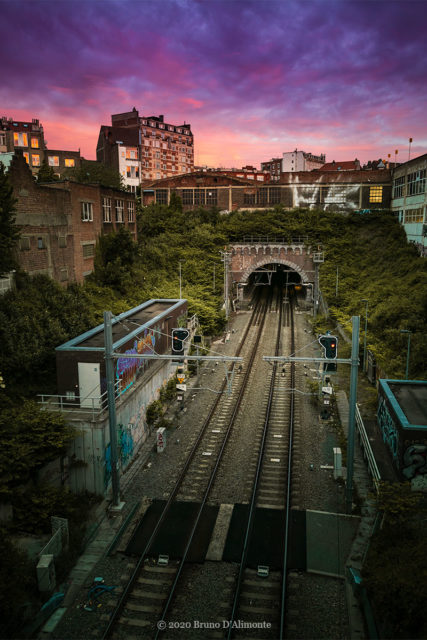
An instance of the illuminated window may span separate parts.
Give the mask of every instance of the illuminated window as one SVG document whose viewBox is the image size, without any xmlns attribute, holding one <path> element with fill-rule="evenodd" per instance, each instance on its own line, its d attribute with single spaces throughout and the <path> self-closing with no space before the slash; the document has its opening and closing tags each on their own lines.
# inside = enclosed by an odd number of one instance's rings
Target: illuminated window
<svg viewBox="0 0 427 640">
<path fill-rule="evenodd" d="M 109 223 L 111 223 L 112 219 L 111 208 L 111 198 L 109 197 L 104 197 L 103 200 L 103 221 Z"/>
<path fill-rule="evenodd" d="M 139 176 L 139 168 L 136 166 L 127 166 L 126 169 L 126 174 L 127 178 L 138 178 Z"/>
<path fill-rule="evenodd" d="M 126 151 L 126 158 L 128 159 L 132 159 L 137 160 L 138 158 L 138 152 L 136 148 L 127 148 Z"/>
<path fill-rule="evenodd" d="M 131 201 L 128 201 L 127 205 L 128 217 L 128 222 L 134 222 L 135 218 L 135 203 Z"/>
<path fill-rule="evenodd" d="M 123 221 L 124 201 L 122 200 L 116 200 L 115 202 L 116 222 L 122 223 Z"/>
<path fill-rule="evenodd" d="M 29 154 L 28 152 L 24 152 L 23 155 L 27 163 L 28 165 L 29 163 Z"/>
<path fill-rule="evenodd" d="M 383 187 L 381 186 L 371 186 L 370 189 L 369 202 L 382 202 L 382 195 Z"/>
<path fill-rule="evenodd" d="M 28 147 L 28 137 L 27 133 L 14 132 L 14 144 L 15 146 L 24 147 Z"/>
<path fill-rule="evenodd" d="M 59 157 L 57 156 L 48 156 L 48 165 L 51 166 L 59 166 Z"/>
<path fill-rule="evenodd" d="M 32 166 L 40 166 L 40 155 L 36 154 L 32 154 Z"/>
<path fill-rule="evenodd" d="M 420 208 L 405 210 L 404 217 L 404 223 L 418 223 L 423 222 L 423 207 Z"/>
<path fill-rule="evenodd" d="M 31 147 L 34 148 L 39 148 L 39 142 L 38 138 L 31 138 Z"/>
<path fill-rule="evenodd" d="M 89 221 L 93 221 L 93 204 L 88 202 L 82 202 L 81 205 L 81 220 L 84 222 Z"/>
<path fill-rule="evenodd" d="M 65 167 L 74 167 L 75 165 L 75 159 L 71 158 L 65 158 L 64 163 L 65 161 Z"/>
</svg>

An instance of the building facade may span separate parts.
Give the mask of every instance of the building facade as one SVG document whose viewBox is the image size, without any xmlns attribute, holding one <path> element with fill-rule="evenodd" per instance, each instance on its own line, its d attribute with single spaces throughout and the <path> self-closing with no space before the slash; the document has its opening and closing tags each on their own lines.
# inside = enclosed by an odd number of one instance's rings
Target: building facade
<svg viewBox="0 0 427 640">
<path fill-rule="evenodd" d="M 203 172 L 155 181 L 142 190 L 143 204 L 147 205 L 151 203 L 168 204 L 173 191 L 181 198 L 185 209 L 191 209 L 200 206 L 214 206 L 223 211 L 230 211 L 240 209 L 266 209 L 279 204 L 286 208 L 319 208 L 325 210 L 342 212 L 377 209 L 389 209 L 391 198 L 391 176 L 389 170 L 367 172 L 362 170 L 351 172 L 328 172 L 324 173 L 314 172 L 283 173 L 279 182 L 267 185 L 258 184 L 253 181 L 234 178 L 211 172 Z"/>
<path fill-rule="evenodd" d="M 121 173 L 126 186 L 133 187 L 145 182 L 191 172 L 194 168 L 194 140 L 190 124 L 177 125 L 164 122 L 164 115 L 154 116 L 141 116 L 135 108 L 130 112 L 119 114 L 113 114 L 111 118 L 112 122 L 111 126 L 101 126 L 97 147 L 97 160 L 109 166 L 117 167 Z"/>
<path fill-rule="evenodd" d="M 357 158 L 353 161 L 349 161 L 339 162 L 333 161 L 329 163 L 324 164 L 320 169 L 322 171 L 356 171 L 361 169 L 360 161 Z M 384 166 L 377 168 L 385 168 Z"/>
<path fill-rule="evenodd" d="M 32 275 L 43 273 L 54 279 L 63 285 L 73 282 L 82 283 L 86 277 L 93 273 L 96 241 L 100 235 L 116 231 L 122 226 L 128 228 L 136 242 L 137 232 L 134 195 L 125 191 L 70 181 L 37 184 L 22 154 L 16 152 L 9 167 L 8 174 L 16 200 L 16 223 L 20 229 L 20 237 L 17 256 L 20 267 Z"/>
<path fill-rule="evenodd" d="M 30 122 L 15 121 L 13 118 L 2 117 L 0 123 L 0 154 L 14 152 L 17 150 L 21 151 L 25 159 L 31 170 L 32 174 L 36 176 L 40 168 L 44 161 L 53 168 L 57 177 L 62 177 L 68 168 L 79 167 L 81 160 L 79 151 L 48 150 L 46 142 L 44 138 L 44 130 L 38 119 L 34 119 Z"/>
<path fill-rule="evenodd" d="M 266 172 L 270 174 L 270 182 L 276 182 L 280 180 L 281 173 L 283 172 L 283 158 L 272 158 L 270 161 L 261 163 L 261 171 Z"/>
<path fill-rule="evenodd" d="M 325 163 L 325 154 L 318 156 L 296 149 L 291 152 L 283 152 L 283 159 L 282 172 L 291 172 L 310 171 L 314 169 L 320 169 Z"/>
<path fill-rule="evenodd" d="M 408 240 L 416 245 L 421 255 L 427 257 L 427 194 L 426 187 L 427 153 L 398 166 L 393 171 L 393 188 L 391 208 L 403 226 Z"/>
</svg>

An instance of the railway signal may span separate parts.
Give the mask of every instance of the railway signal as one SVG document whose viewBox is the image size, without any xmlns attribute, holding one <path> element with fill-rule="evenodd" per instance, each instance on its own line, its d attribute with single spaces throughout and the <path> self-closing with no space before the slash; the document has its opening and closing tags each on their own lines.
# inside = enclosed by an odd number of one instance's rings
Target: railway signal
<svg viewBox="0 0 427 640">
<path fill-rule="evenodd" d="M 188 338 L 190 333 L 188 329 L 183 329 L 177 328 L 172 330 L 172 353 L 178 355 L 182 355 L 184 352 L 184 341 Z"/>
<path fill-rule="evenodd" d="M 337 337 L 329 334 L 319 336 L 319 342 L 323 348 L 325 357 L 331 359 L 337 359 Z M 324 363 L 323 370 L 329 372 L 336 371 L 337 367 L 336 363 L 332 362 L 333 363 Z"/>
</svg>

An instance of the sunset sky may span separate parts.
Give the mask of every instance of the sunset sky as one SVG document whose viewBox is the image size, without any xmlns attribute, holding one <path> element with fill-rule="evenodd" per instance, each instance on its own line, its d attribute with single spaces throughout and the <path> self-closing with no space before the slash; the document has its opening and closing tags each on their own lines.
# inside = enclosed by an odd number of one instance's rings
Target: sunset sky
<svg viewBox="0 0 427 640">
<path fill-rule="evenodd" d="M 398 161 L 408 160 L 408 138 L 412 136 L 411 158 L 427 152 L 427 2 L 423 0 L 278 0 L 1 0 L 1 50 L 0 115 L 20 120 L 40 119 L 50 149 L 80 150 L 87 159 L 94 159 L 100 125 L 111 123 L 111 114 L 136 109 L 144 116 L 164 114 L 165 122 L 175 124 L 190 123 L 195 139 L 195 163 L 210 166 L 239 167 L 264 161 L 296 148 L 317 154 L 325 153 L 327 161 L 379 159 L 399 150 Z"/>
</svg>

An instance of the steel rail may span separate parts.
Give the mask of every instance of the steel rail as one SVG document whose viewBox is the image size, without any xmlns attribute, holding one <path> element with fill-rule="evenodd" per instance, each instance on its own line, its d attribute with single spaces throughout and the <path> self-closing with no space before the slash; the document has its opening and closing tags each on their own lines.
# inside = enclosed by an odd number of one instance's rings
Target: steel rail
<svg viewBox="0 0 427 640">
<path fill-rule="evenodd" d="M 102 640 L 105 640 L 111 636 L 118 619 L 126 604 L 128 597 L 134 586 L 146 558 L 149 554 L 150 549 L 153 544 L 177 494 L 183 482 L 189 467 L 202 440 L 221 399 L 222 392 L 215 399 L 203 424 L 199 434 L 190 452 L 174 487 L 171 492 L 154 529 L 145 547 L 140 556 L 129 580 L 125 586 L 117 604 L 109 619 L 108 624 L 102 636 Z M 241 352 L 250 330 L 254 325 L 260 304 L 257 300 L 250 319 L 237 349 L 237 355 Z M 221 391 L 225 390 L 227 383 L 226 379 L 222 382 Z M 243 380 L 243 385 L 245 384 L 245 380 Z"/>
<path fill-rule="evenodd" d="M 215 465 L 212 471 L 200 505 L 182 557 L 167 599 L 162 612 L 160 619 L 164 621 L 166 617 L 184 566 L 195 532 L 215 478 L 234 423 L 245 393 L 251 369 L 258 347 L 260 340 L 266 317 L 266 308 L 259 323 L 259 328 L 254 343 L 244 377 L 243 383 L 240 389 L 232 412 L 224 439 L 217 457 Z M 157 628 L 154 638 L 157 640 L 165 630 Z M 259 313 L 261 313 L 261 304 Z"/>
<path fill-rule="evenodd" d="M 236 618 L 239 601 L 242 588 L 251 538 L 253 527 L 259 483 L 264 455 L 266 437 L 267 435 L 272 403 L 274 393 L 277 365 L 275 362 L 273 369 L 270 383 L 268 399 L 264 422 L 263 430 L 258 457 L 249 510 L 243 547 L 240 562 L 238 577 L 236 583 L 232 609 L 230 617 L 227 638 L 228 640 L 232 637 L 233 629 L 233 624 Z M 275 350 L 276 354 L 279 350 L 280 346 L 280 339 L 282 324 L 282 304 L 280 304 L 279 319 Z"/>
</svg>

